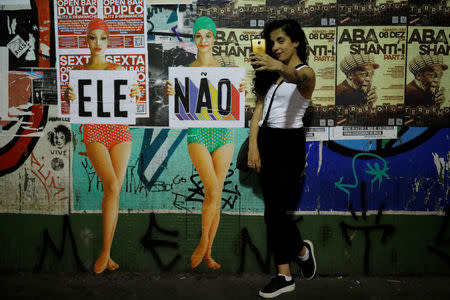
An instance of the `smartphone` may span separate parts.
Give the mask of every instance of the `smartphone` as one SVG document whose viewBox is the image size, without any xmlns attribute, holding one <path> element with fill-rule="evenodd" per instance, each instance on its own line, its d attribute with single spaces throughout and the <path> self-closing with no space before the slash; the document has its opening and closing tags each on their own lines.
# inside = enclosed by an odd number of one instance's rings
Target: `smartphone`
<svg viewBox="0 0 450 300">
<path fill-rule="evenodd" d="M 265 54 L 266 52 L 266 48 L 265 39 L 252 39 L 251 42 L 252 52 L 256 53 L 260 53 Z"/>
</svg>

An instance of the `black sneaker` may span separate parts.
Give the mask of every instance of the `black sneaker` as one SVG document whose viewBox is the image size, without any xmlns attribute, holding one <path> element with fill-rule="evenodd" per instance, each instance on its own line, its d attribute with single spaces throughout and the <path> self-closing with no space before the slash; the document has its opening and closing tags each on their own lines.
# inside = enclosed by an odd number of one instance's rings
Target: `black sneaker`
<svg viewBox="0 0 450 300">
<path fill-rule="evenodd" d="M 294 279 L 287 281 L 284 276 L 279 275 L 271 279 L 270 283 L 265 286 L 259 291 L 259 295 L 264 298 L 273 298 L 278 296 L 283 293 L 288 292 L 294 291 L 295 289 L 295 284 Z"/>
<path fill-rule="evenodd" d="M 315 258 L 314 253 L 314 248 L 312 242 L 308 240 L 304 240 L 304 245 L 309 251 L 309 258 L 305 261 L 301 261 L 299 257 L 297 260 L 300 265 L 301 271 L 301 275 L 304 279 L 308 280 L 312 279 L 315 275 L 316 269 L 317 267 Z"/>
</svg>

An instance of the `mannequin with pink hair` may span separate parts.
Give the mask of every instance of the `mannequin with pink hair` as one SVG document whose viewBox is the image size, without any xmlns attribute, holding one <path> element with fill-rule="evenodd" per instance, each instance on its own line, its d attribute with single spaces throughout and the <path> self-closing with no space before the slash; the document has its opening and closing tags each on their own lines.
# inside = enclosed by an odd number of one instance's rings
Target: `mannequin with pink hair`
<svg viewBox="0 0 450 300">
<path fill-rule="evenodd" d="M 128 125 L 120 124 L 85 124 L 83 127 L 83 141 L 86 146 L 86 154 L 95 170 L 103 185 L 102 211 L 103 225 L 103 237 L 102 248 L 95 264 L 94 270 L 97 274 L 101 273 L 106 269 L 111 270 L 116 270 L 120 266 L 111 259 L 111 247 L 118 218 L 120 193 L 130 156 L 132 144 L 130 129 Z M 109 28 L 104 20 L 96 18 L 90 21 L 87 30 L 87 35 L 86 39 L 90 52 L 90 57 L 88 63 L 77 68 L 79 70 L 124 70 L 121 65 L 112 63 L 106 60 L 105 55 L 105 51 L 108 47 L 109 35 Z M 130 96 L 139 99 L 141 95 L 137 83 L 134 83 L 130 91 Z M 69 86 L 66 92 L 66 99 L 71 100 L 75 100 L 76 96 L 73 88 Z"/>
</svg>

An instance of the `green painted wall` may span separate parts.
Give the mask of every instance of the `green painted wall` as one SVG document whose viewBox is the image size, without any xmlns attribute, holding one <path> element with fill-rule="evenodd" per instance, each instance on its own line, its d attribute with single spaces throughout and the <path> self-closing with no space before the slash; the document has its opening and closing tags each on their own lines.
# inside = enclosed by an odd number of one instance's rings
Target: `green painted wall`
<svg viewBox="0 0 450 300">
<path fill-rule="evenodd" d="M 304 238 L 314 241 L 319 275 L 358 274 L 383 275 L 421 274 L 450 275 L 450 268 L 448 262 L 450 247 L 448 242 L 449 232 L 442 230 L 445 220 L 445 216 L 424 216 L 390 215 L 382 216 L 376 226 L 377 216 L 369 216 L 364 220 L 360 215 L 357 220 L 350 216 L 330 216 L 304 215 L 298 223 Z M 200 214 L 120 214 L 112 250 L 112 258 L 120 264 L 120 269 L 125 271 L 156 273 L 163 271 L 179 272 L 216 272 L 237 273 L 274 272 L 273 260 L 268 261 L 264 221 L 262 216 L 239 216 L 223 214 L 213 249 L 213 255 L 222 266 L 220 270 L 210 271 L 203 263 L 193 271 L 190 266 L 190 255 L 197 245 L 200 235 Z M 0 271 L 79 272 L 85 269 L 91 271 L 101 245 L 101 214 L 73 214 L 69 216 L 53 216 L 2 214 L 0 218 Z M 348 235 L 352 244 L 346 242 L 343 224 L 360 227 L 387 226 L 386 228 L 371 229 L 366 235 L 362 229 L 348 229 Z M 382 241 L 384 232 L 388 232 L 384 242 Z M 365 264 L 365 255 L 368 255 L 368 265 Z"/>
</svg>

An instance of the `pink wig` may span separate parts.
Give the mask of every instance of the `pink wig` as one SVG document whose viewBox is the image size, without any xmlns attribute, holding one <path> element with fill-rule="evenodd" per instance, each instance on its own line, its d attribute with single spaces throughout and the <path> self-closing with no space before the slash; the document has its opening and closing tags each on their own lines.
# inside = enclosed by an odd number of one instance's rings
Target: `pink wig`
<svg viewBox="0 0 450 300">
<path fill-rule="evenodd" d="M 88 36 L 90 32 L 97 29 L 100 29 L 106 32 L 106 33 L 109 38 L 109 29 L 107 24 L 106 23 L 103 19 L 95 18 L 90 21 L 90 22 L 87 29 L 87 34 Z"/>
</svg>

